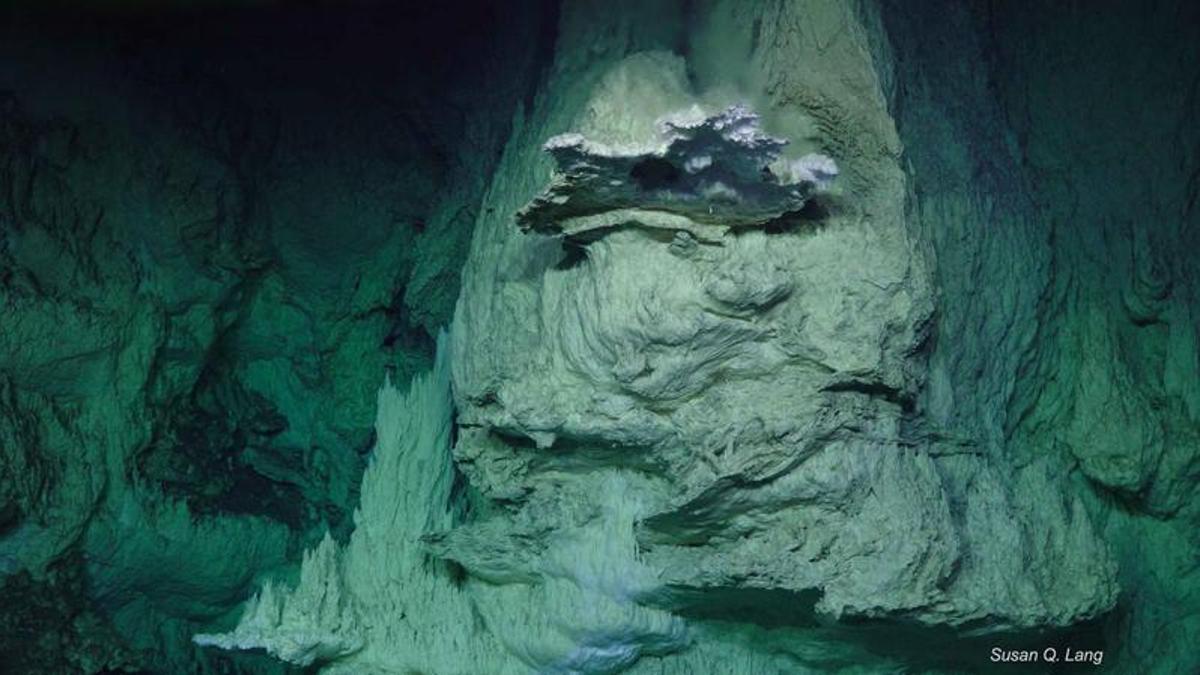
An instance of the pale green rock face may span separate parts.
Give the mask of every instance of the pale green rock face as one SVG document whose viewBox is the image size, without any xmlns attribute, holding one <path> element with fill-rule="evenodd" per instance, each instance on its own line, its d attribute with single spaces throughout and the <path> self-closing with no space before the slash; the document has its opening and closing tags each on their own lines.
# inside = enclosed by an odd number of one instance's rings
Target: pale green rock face
<svg viewBox="0 0 1200 675">
<path fill-rule="evenodd" d="M 545 0 L 496 8 L 475 4 L 106 3 L 98 9 L 6 7 L 0 21 L 0 673 L 899 673 L 1200 672 L 1195 488 L 1200 481 L 1200 187 L 1200 16 L 1192 5 L 1021 3 Z"/>
</svg>

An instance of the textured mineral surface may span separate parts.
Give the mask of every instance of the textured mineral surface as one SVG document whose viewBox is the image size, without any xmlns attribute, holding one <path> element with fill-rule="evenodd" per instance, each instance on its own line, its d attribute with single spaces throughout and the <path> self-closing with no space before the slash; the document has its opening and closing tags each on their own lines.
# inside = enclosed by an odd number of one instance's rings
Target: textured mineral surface
<svg viewBox="0 0 1200 675">
<path fill-rule="evenodd" d="M 1200 8 L 1187 2 L 1036 3 L 735 0 L 517 3 L 266 5 L 77 11 L 4 10 L 0 68 L 0 673 L 638 674 L 1200 672 L 1200 500 Z"/>
<path fill-rule="evenodd" d="M 545 148 L 555 159 L 557 176 L 549 187 L 516 215 L 523 229 L 576 236 L 630 225 L 714 236 L 733 228 L 764 225 L 788 214 L 799 212 L 816 191 L 827 187 L 838 172 L 835 161 L 818 153 L 780 163 L 777 158 L 787 141 L 762 134 L 756 114 L 741 105 L 708 117 L 698 107 L 657 121 L 662 140 L 658 147 L 616 147 L 572 133 L 558 135 L 546 142 Z"/>
</svg>

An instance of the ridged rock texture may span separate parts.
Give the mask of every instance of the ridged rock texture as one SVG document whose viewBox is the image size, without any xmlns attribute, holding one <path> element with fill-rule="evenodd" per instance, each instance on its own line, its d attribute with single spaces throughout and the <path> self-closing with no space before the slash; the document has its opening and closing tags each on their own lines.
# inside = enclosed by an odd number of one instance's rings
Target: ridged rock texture
<svg viewBox="0 0 1200 675">
<path fill-rule="evenodd" d="M 1200 672 L 1197 484 L 1200 456 L 1200 11 L 1190 4 L 818 0 L 568 1 L 489 9 L 463 4 L 428 9 L 375 5 L 107 14 L 94 26 L 13 10 L 0 50 L 0 670 L 22 673 L 729 673 Z M 1047 647 L 1103 653 L 1096 664 L 994 663 Z"/>
<path fill-rule="evenodd" d="M 0 672 L 61 673 L 137 670 L 164 673 L 281 671 L 279 663 L 193 646 L 192 634 L 232 627 L 262 578 L 291 582 L 303 553 L 327 536 L 346 542 L 373 439 L 376 393 L 388 372 L 400 383 L 431 365 L 437 327 L 450 320 L 476 209 L 526 82 L 533 79 L 533 35 L 545 18 L 535 5 L 509 13 L 509 30 L 475 12 L 476 29 L 458 28 L 456 7 L 405 14 L 375 6 L 290 10 L 283 8 L 47 10 L 7 3 L 0 18 L 0 472 Z M 435 51 L 447 36 L 474 41 L 472 54 Z"/>
</svg>

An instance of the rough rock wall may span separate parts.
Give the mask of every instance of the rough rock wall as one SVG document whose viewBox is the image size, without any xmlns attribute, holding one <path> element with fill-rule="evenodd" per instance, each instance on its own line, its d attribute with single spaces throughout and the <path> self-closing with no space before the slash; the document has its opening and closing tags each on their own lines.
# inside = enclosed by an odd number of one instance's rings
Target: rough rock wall
<svg viewBox="0 0 1200 675">
<path fill-rule="evenodd" d="M 1197 300 L 1197 16 L 1182 4 L 1106 3 L 1102 11 L 1021 3 L 565 2 L 553 38 L 517 40 L 528 50 L 554 46 L 536 90 L 493 70 L 462 104 L 501 111 L 505 123 L 453 126 L 464 148 L 456 165 L 413 134 L 398 146 L 448 188 L 428 224 L 447 223 L 451 237 L 367 227 L 346 252 L 327 250 L 328 222 L 356 222 L 398 196 L 386 180 L 370 195 L 329 185 L 362 185 L 378 135 L 336 151 L 312 143 L 309 126 L 279 137 L 287 161 L 254 171 L 270 141 L 193 111 L 201 137 L 217 156 L 233 161 L 232 177 L 211 168 L 217 207 L 121 167 L 120 153 L 92 151 L 23 98 L 7 98 L 5 287 L 19 331 L 4 331 L 3 460 L 14 479 L 0 485 L 2 592 L 25 608 L 5 625 L 54 626 L 22 668 L 56 650 L 88 669 L 138 662 L 114 649 L 134 633 L 163 652 L 191 627 L 232 628 L 212 619 L 245 592 L 252 572 L 280 564 L 294 535 L 273 518 L 188 515 L 223 503 L 196 497 L 220 471 L 206 463 L 229 435 L 290 439 L 274 412 L 304 410 L 313 427 L 365 424 L 382 357 L 355 340 L 404 345 L 405 325 L 437 326 L 455 300 L 454 267 L 437 263 L 473 238 L 454 319 L 451 359 L 458 433 L 446 433 L 446 362 L 404 397 L 388 387 L 379 397 L 376 461 L 363 479 L 364 500 L 347 545 L 327 537 L 306 555 L 300 574 L 276 573 L 233 631 L 199 640 L 344 672 L 957 672 L 984 668 L 992 646 L 1105 648 L 1111 672 L 1195 672 L 1194 492 L 1200 411 Z M 684 111 L 710 117 L 736 103 L 760 113 L 764 133 L 788 140 L 784 161 L 819 152 L 835 160 L 840 176 L 796 214 L 765 218 L 738 207 L 737 190 L 671 189 L 690 166 L 637 162 L 614 209 L 591 198 L 582 228 L 539 222 L 526 234 L 521 213 L 554 181 L 546 140 L 570 132 L 606 148 L 642 152 L 663 142 L 657 121 Z M 245 442 L 253 470 L 345 509 L 357 473 L 279 454 L 286 442 Z M 52 190 L 111 196 L 114 175 L 134 190 L 98 222 L 203 222 L 179 235 L 148 226 L 112 232 Z M 217 439 L 172 444 L 134 465 L 128 448 L 215 427 Z M 141 213 L 161 204 L 244 217 L 245 224 Z M 215 269 L 219 282 L 161 278 L 174 269 Z M 346 164 L 329 174 L 289 170 L 329 155 Z M 175 299 L 159 313 L 130 300 L 156 294 Z M 190 401 L 184 408 L 150 406 L 163 391 Z M 86 613 L 72 605 L 85 585 L 96 604 Z M 333 283 L 361 260 L 362 283 Z M 224 550 L 212 543 L 253 538 L 260 546 Z M 150 254 L 129 255 L 125 241 L 146 241 Z M 144 382 L 160 370 L 174 375 L 151 391 Z M 49 339 L 65 325 L 80 344 Z M 171 663 L 217 659 L 212 649 Z M 685 221 L 670 203 L 686 196 Z M 216 496 L 249 493 L 216 485 Z"/>
<path fill-rule="evenodd" d="M 928 360 L 935 301 L 929 267 L 936 259 L 906 213 L 910 188 L 879 70 L 889 68 L 891 55 L 871 43 L 869 16 L 837 3 L 732 5 L 694 4 L 685 38 L 689 55 L 724 40 L 723 64 L 694 64 L 627 39 L 611 64 L 587 60 L 594 84 L 569 71 L 571 54 L 586 53 L 586 37 L 605 33 L 591 25 L 576 48 L 568 27 L 559 43 L 562 80 L 548 83 L 547 99 L 557 102 L 542 125 L 517 136 L 523 158 L 502 167 L 488 202 L 499 206 L 479 224 L 456 318 L 455 384 L 463 432 L 455 454 L 484 496 L 502 504 L 493 516 L 462 529 L 444 553 L 472 570 L 479 552 L 466 533 L 475 527 L 503 537 L 501 522 L 537 519 L 544 531 L 569 531 L 580 505 L 562 506 L 564 490 L 587 503 L 588 488 L 608 472 L 628 472 L 645 481 L 637 536 L 643 561 L 659 575 L 659 588 L 643 590 L 642 601 L 686 612 L 718 614 L 744 591 L 792 599 L 807 596 L 785 620 L 798 624 L 824 619 L 902 619 L 924 625 L 994 630 L 1064 626 L 1104 613 L 1116 599 L 1113 567 L 1080 502 L 1043 462 L 1019 471 L 1004 461 L 1002 437 L 956 434 L 953 415 L 971 418 L 975 428 L 1004 430 L 995 412 L 957 407 L 930 379 L 946 369 Z M 683 251 L 634 222 L 579 243 L 525 236 L 512 229 L 512 207 L 528 199 L 538 175 L 537 147 L 554 131 L 571 130 L 598 141 L 629 144 L 654 133 L 654 121 L 684 107 L 734 99 L 763 111 L 766 128 L 833 157 L 843 171 L 821 210 L 727 232 L 721 240 Z M 1010 374 L 1033 333 L 1005 335 L 1009 317 L 994 314 L 982 331 L 980 349 L 954 352 L 967 359 L 998 343 L 1012 358 L 989 358 L 986 367 Z M 1010 300 L 1032 314 L 1039 292 L 1033 287 Z M 952 310 L 940 316 L 939 331 L 962 331 Z"/>
<path fill-rule="evenodd" d="M 0 65 L 0 541 L 0 671 L 47 673 L 142 667 L 156 672 L 206 672 L 211 669 L 279 670 L 278 664 L 195 649 L 188 639 L 197 629 L 228 626 L 261 572 L 281 574 L 328 531 L 347 537 L 373 432 L 375 392 L 386 371 L 401 382 L 431 362 L 436 327 L 449 319 L 482 185 L 506 135 L 510 111 L 532 77 L 533 40 L 511 30 L 454 29 L 450 9 L 409 12 L 359 4 L 331 11 L 217 10 L 192 14 L 147 8 L 47 15 L 15 4 L 4 7 Z M 474 43 L 474 53 L 429 51 L 445 32 Z M 533 5 L 510 16 L 526 31 L 536 31 L 540 21 Z"/>
<path fill-rule="evenodd" d="M 955 427 L 1001 450 L 1001 456 L 1019 471 L 1042 462 L 1072 484 L 1117 563 L 1121 596 L 1103 624 L 1113 672 L 1191 672 L 1200 667 L 1187 636 L 1194 635 L 1194 592 L 1195 506 L 1200 352 L 1197 317 L 1196 198 L 1200 141 L 1195 123 L 1200 65 L 1196 8 L 1185 3 L 1103 3 L 1088 8 L 1017 2 L 973 10 L 936 2 L 923 12 L 901 2 L 886 7 L 888 34 L 904 57 L 898 60 L 893 97 L 916 188 L 916 221 L 935 249 L 943 309 L 929 408 L 946 410 Z"/>
<path fill-rule="evenodd" d="M 435 664 L 440 672 L 471 673 L 523 672 L 520 664 L 476 621 L 475 610 L 448 568 L 428 560 L 420 540 L 426 533 L 450 527 L 455 519 L 451 498 L 456 476 L 449 452 L 453 421 L 448 353 L 443 341 L 433 371 L 416 376 L 407 391 L 401 391 L 388 381 L 378 394 L 377 443 L 363 481 L 363 499 L 355 516 L 356 528 L 344 548 L 327 536 L 316 549 L 305 556 L 298 585 L 293 589 L 268 584 L 248 605 L 236 630 L 226 634 L 196 636 L 197 643 L 229 649 L 261 649 L 280 659 L 300 666 L 323 665 L 328 673 L 420 672 Z"/>
<path fill-rule="evenodd" d="M 516 115 L 512 134 L 484 197 L 453 325 L 451 361 L 459 432 L 452 453 L 465 484 L 453 523 L 436 503 L 420 527 L 392 529 L 396 555 L 417 541 L 452 567 L 426 566 L 413 585 L 445 589 L 447 570 L 461 570 L 455 594 L 405 607 L 422 615 L 388 618 L 386 594 L 343 568 L 356 556 L 327 540 L 305 563 L 312 573 L 282 600 L 265 591 L 233 633 L 201 640 L 229 647 L 260 645 L 295 663 L 318 653 L 332 669 L 408 667 L 417 653 L 341 617 L 290 609 L 346 593 L 367 624 L 416 627 L 473 606 L 474 631 L 455 655 L 416 656 L 438 672 L 462 672 L 475 650 L 503 646 L 495 672 L 958 672 L 986 668 L 992 647 L 1108 649 L 1107 667 L 1187 673 L 1190 470 L 1196 451 L 1195 269 L 1185 245 L 1194 238 L 1194 90 L 1184 89 L 1146 121 L 1143 134 L 1112 130 L 1104 115 L 1063 134 L 1079 102 L 1104 98 L 1104 89 L 1078 91 L 1045 74 L 1102 83 L 1096 73 L 1072 71 L 1103 40 L 1080 41 L 1044 26 L 1074 26 L 1073 15 L 1026 16 L 1020 7 L 906 3 L 565 3 L 551 69 L 539 92 Z M 785 163 L 814 151 L 829 156 L 841 171 L 828 189 L 783 217 L 748 198 L 753 173 L 779 178 L 768 165 L 726 169 L 760 160 L 755 126 L 733 126 L 719 153 L 676 153 L 673 133 L 722 127 L 732 103 L 759 112 L 764 133 L 789 140 Z M 1180 17 L 1143 28 L 1118 74 L 1154 61 L 1153 37 Z M 1153 195 L 1153 219 L 1138 227 L 1129 193 Z M 1155 159 L 1131 168 L 1131 145 L 1158 142 Z M 1194 47 L 1166 54 L 1183 72 L 1195 72 Z M 404 472 L 390 502 L 398 505 L 422 476 Z M 1121 20 L 1089 18 L 1087 31 L 1116 30 Z M 1121 138 L 1094 154 L 1097 134 Z M 364 508 L 360 526 L 390 509 Z M 1078 195 L 1104 194 L 1084 211 Z"/>
</svg>

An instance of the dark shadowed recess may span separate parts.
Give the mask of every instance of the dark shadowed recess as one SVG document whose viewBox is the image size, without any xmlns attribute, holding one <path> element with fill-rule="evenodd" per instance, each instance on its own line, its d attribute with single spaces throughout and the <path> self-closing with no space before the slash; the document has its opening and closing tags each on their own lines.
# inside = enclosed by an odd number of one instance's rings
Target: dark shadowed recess
<svg viewBox="0 0 1200 675">
<path fill-rule="evenodd" d="M 437 328 L 449 318 L 478 203 L 520 106 L 531 102 L 554 51 L 557 2 L 161 0 L 0 0 L 0 290 L 45 313 L 60 306 L 90 317 L 96 297 L 109 301 L 103 321 L 148 321 L 147 366 L 136 373 L 137 389 L 121 402 L 146 433 L 111 434 L 95 455 L 119 458 L 129 491 L 155 509 L 160 494 L 186 502 L 197 518 L 263 516 L 290 527 L 293 555 L 327 531 L 342 540 L 350 533 L 361 475 L 373 443 L 374 392 L 388 371 L 401 384 L 432 361 Z M 62 534 L 64 553 L 39 571 L 0 578 L 0 672 L 79 672 L 79 654 L 96 652 L 95 667 L 129 672 L 196 672 L 291 672 L 265 655 L 192 650 L 184 630 L 158 640 L 95 602 L 84 567 L 84 534 Z M 62 395 L 51 390 L 43 407 L 16 398 L 3 412 L 21 425 L 31 489 L 11 499 L 0 491 L 0 538 L 38 521 L 37 505 L 62 503 L 59 464 L 85 461 L 77 447 L 52 445 L 37 434 L 39 415 L 52 415 Z M 9 265 L 8 239 L 46 232 L 47 264 L 38 268 L 19 256 Z M 97 522 L 109 516 L 102 495 L 71 506 Z M 110 248 L 89 245 L 95 229 L 114 242 Z M 110 573 L 115 580 L 144 573 L 137 565 Z M 165 600 L 150 622 L 176 616 Z M 82 438 L 95 430 L 72 418 L 68 423 Z M 106 274 L 54 275 L 73 266 Z M 77 382 L 70 396 L 91 396 L 86 382 Z"/>
<path fill-rule="evenodd" d="M 377 105 L 387 102 L 389 94 L 441 91 L 448 84 L 479 76 L 479 60 L 520 15 L 502 2 L 479 0 L 420 2 L 413 0 L 49 0 L 14 0 L 0 5 L 0 18 L 9 29 L 28 30 L 33 27 L 62 50 L 101 41 L 116 43 L 125 56 L 149 69 L 164 68 L 163 78 L 174 78 L 173 84 L 188 87 L 199 73 L 218 73 L 224 79 L 265 92 L 305 91 L 324 96 L 327 108 L 342 108 L 353 102 L 338 98 L 347 94 L 361 96 L 374 89 Z M 539 61 L 545 67 L 553 55 L 558 3 L 532 0 L 524 4 L 537 8 Z M 528 99 L 536 88 L 536 81 L 529 84 Z"/>
<path fill-rule="evenodd" d="M 98 101 L 126 101 L 149 119 L 164 117 L 228 167 L 239 188 L 229 210 L 216 221 L 189 226 L 184 242 L 209 265 L 244 277 L 234 295 L 247 295 L 266 271 L 295 264 L 266 233 L 274 206 L 266 185 L 291 179 L 297 169 L 280 162 L 341 152 L 350 156 L 393 155 L 397 169 L 392 183 L 406 185 L 415 178 L 405 167 L 419 166 L 412 191 L 434 196 L 450 180 L 469 115 L 480 113 L 463 107 L 461 91 L 486 87 L 498 68 L 489 63 L 519 14 L 496 2 L 385 2 L 379 1 L 277 2 L 216 0 L 47 2 L 7 2 L 0 9 L 0 40 L 35 42 L 52 56 L 46 64 L 89 64 L 90 74 L 76 65 L 47 65 L 46 79 L 67 74 L 82 81 Z M 213 388 L 244 389 L 235 374 L 240 355 L 234 347 L 210 354 L 199 381 L 185 400 L 173 404 L 150 447 L 139 453 L 138 468 L 168 493 L 187 499 L 198 512 L 262 513 L 300 530 L 313 525 L 314 513 L 338 534 L 345 534 L 354 505 L 323 502 L 318 494 L 266 475 L 243 460 L 248 449 L 286 464 L 290 458 L 273 446 L 275 437 L 288 427 L 288 411 L 250 391 L 240 397 L 255 403 L 247 410 L 229 410 L 212 403 Z M 402 284 L 382 312 L 386 325 L 378 337 L 379 349 L 403 363 L 432 356 L 434 341 L 427 327 L 407 316 Z M 538 34 L 540 60 L 552 56 L 557 8 L 542 2 Z M 395 227 L 410 229 L 413 237 L 428 236 L 429 217 L 409 206 L 396 206 Z M 331 223 L 314 232 L 314 237 L 343 239 L 356 237 L 358 223 Z M 362 438 L 349 440 L 355 448 L 369 444 L 369 419 L 362 419 Z M 530 78 L 520 96 L 528 103 L 536 89 L 537 78 Z M 235 337 L 243 321 L 236 318 L 223 331 Z M 236 251 L 236 261 L 229 262 L 220 246 Z M 24 92 L 18 87 L 13 100 L 21 108 Z M 394 266 L 394 260 L 379 258 L 380 266 Z M 340 253 L 330 246 L 328 256 L 334 260 Z M 452 236 L 469 237 L 469 228 Z M 457 267 L 445 272 L 456 279 Z"/>
</svg>

